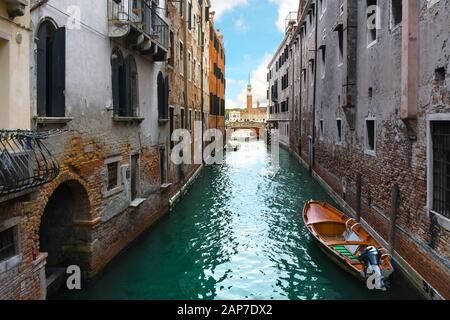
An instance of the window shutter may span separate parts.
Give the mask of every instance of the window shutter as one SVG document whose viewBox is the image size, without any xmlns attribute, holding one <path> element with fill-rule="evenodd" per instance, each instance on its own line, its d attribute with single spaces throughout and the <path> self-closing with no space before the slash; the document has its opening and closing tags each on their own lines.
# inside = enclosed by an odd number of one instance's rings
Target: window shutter
<svg viewBox="0 0 450 320">
<path fill-rule="evenodd" d="M 159 119 L 164 119 L 165 113 L 164 115 L 165 99 L 165 83 L 162 73 L 158 73 L 157 84 L 157 89 L 158 109 L 158 113 Z"/>
<path fill-rule="evenodd" d="M 65 79 L 66 69 L 66 30 L 64 26 L 55 31 L 53 40 L 52 49 L 51 74 L 52 74 L 51 87 L 51 91 L 50 116 L 55 117 L 65 117 L 65 89 L 66 83 Z"/>
<path fill-rule="evenodd" d="M 119 111 L 120 101 L 120 88 L 119 67 L 119 60 L 120 58 L 118 54 L 118 53 L 113 52 L 113 56 L 111 60 L 112 70 L 112 91 L 113 103 L 114 115 L 118 115 Z"/>
<path fill-rule="evenodd" d="M 47 26 L 44 22 L 40 27 L 38 31 L 37 38 L 38 36 L 37 45 L 37 110 L 38 116 L 43 117 L 47 116 L 47 94 L 46 96 L 47 88 L 47 63 L 46 59 L 47 53 Z"/>
<path fill-rule="evenodd" d="M 170 91 L 169 82 L 169 78 L 170 77 L 166 76 L 165 82 L 165 86 L 164 103 L 164 118 L 166 119 L 168 118 L 169 102 L 169 95 Z"/>
<path fill-rule="evenodd" d="M 120 106 L 119 115 L 120 116 L 126 117 L 131 115 L 132 113 L 132 96 L 131 69 L 130 57 L 128 57 L 125 62 L 125 73 L 124 77 L 125 97 L 126 97 L 124 106 Z"/>
<path fill-rule="evenodd" d="M 191 31 L 193 22 L 192 19 L 193 21 L 192 16 L 192 3 L 189 3 L 188 14 L 189 24 L 189 28 Z"/>
</svg>

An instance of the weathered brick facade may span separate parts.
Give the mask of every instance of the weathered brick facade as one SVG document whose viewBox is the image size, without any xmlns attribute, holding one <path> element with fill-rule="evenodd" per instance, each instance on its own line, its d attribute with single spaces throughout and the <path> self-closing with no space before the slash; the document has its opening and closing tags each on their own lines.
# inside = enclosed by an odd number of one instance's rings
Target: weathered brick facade
<svg viewBox="0 0 450 320">
<path fill-rule="evenodd" d="M 185 91 L 183 77 L 172 72 L 160 55 L 170 50 L 161 43 L 153 43 L 155 51 L 139 50 L 128 44 L 127 35 L 100 37 L 93 29 L 103 34 L 111 34 L 114 30 L 108 29 L 109 6 L 118 5 L 109 0 L 90 4 L 82 0 L 53 0 L 34 8 L 31 16 L 32 34 L 35 38 L 45 20 L 59 27 L 67 26 L 67 16 L 61 14 L 69 5 L 77 5 L 85 12 L 96 13 L 86 16 L 80 29 L 66 28 L 66 58 L 65 117 L 43 117 L 38 115 L 37 100 L 38 63 L 35 54 L 36 47 L 30 48 L 33 130 L 65 129 L 44 142 L 61 167 L 56 179 L 41 187 L 0 199 L 0 231 L 14 228 L 16 245 L 15 256 L 0 262 L 0 299 L 42 299 L 46 298 L 47 282 L 54 268 L 64 268 L 72 264 L 79 265 L 85 279 L 95 276 L 123 249 L 151 226 L 154 222 L 168 211 L 171 199 L 186 183 L 198 169 L 199 165 L 172 166 L 170 159 L 170 140 L 169 123 L 160 116 L 157 82 L 158 75 L 168 76 L 171 89 L 168 103 L 172 106 L 185 107 L 183 92 L 187 93 L 188 100 L 200 113 L 201 91 L 198 82 Z M 133 56 L 136 65 L 137 107 L 134 114 L 124 116 L 117 113 L 114 98 L 114 59 L 118 58 L 117 52 L 121 53 L 127 62 Z M 165 21 L 170 17 L 170 6 L 166 11 L 164 3 L 161 8 L 153 9 L 143 7 L 132 11 L 153 10 Z M 182 20 L 173 19 L 172 29 L 179 27 Z M 176 120 L 176 129 L 181 126 L 179 116 Z M 52 7 L 58 7 L 58 13 Z"/>
<path fill-rule="evenodd" d="M 432 121 L 446 121 L 450 126 L 450 83 L 448 78 L 450 48 L 447 43 L 450 34 L 449 17 L 449 1 L 443 0 L 432 3 L 420 0 L 396 2 L 403 7 L 403 19 L 390 1 L 378 1 L 379 23 L 374 42 L 369 37 L 367 27 L 367 1 L 344 0 L 340 1 L 306 1 L 301 4 L 296 28 L 292 40 L 288 43 L 290 70 L 289 90 L 290 94 L 290 148 L 346 209 L 356 214 L 358 177 L 361 176 L 361 218 L 386 247 L 393 246 L 393 254 L 399 266 L 428 298 L 450 298 L 450 243 L 449 220 L 444 214 L 434 213 L 431 201 L 432 149 L 430 128 Z M 393 216 L 393 188 L 399 186 L 398 208 Z M 374 142 L 369 141 L 369 125 L 374 121 Z"/>
</svg>

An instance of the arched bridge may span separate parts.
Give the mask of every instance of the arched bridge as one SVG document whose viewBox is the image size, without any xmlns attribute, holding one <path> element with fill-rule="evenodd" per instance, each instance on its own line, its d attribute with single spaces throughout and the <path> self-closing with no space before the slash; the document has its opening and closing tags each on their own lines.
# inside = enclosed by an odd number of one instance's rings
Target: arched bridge
<svg viewBox="0 0 450 320">
<path fill-rule="evenodd" d="M 258 140 L 261 136 L 261 135 L 266 128 L 266 123 L 258 122 L 234 122 L 226 124 L 226 128 L 227 130 L 231 130 L 234 132 L 240 130 L 253 130 L 257 134 Z"/>
</svg>

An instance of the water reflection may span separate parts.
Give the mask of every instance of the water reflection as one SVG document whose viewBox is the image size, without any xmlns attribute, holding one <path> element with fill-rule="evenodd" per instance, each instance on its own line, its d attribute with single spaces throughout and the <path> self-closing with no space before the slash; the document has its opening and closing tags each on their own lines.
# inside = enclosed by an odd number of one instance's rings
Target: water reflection
<svg viewBox="0 0 450 320">
<path fill-rule="evenodd" d="M 247 142 L 238 151 L 228 153 L 222 165 L 205 168 L 188 194 L 171 213 L 151 228 L 145 236 L 110 265 L 102 276 L 80 293 L 62 295 L 66 298 L 95 299 L 366 299 L 419 298 L 417 294 L 400 276 L 394 279 L 392 290 L 387 293 L 368 291 L 363 284 L 354 279 L 336 266 L 313 244 L 299 217 L 299 213 L 305 201 L 312 199 L 332 202 L 323 189 L 315 182 L 310 179 L 306 171 L 284 150 L 280 150 L 280 171 L 274 175 L 270 174 L 269 156 L 263 142 Z"/>
</svg>

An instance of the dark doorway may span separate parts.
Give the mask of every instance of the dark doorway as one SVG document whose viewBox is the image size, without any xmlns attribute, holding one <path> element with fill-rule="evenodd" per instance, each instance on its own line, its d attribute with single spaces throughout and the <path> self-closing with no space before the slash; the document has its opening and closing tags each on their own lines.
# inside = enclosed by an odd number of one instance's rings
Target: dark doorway
<svg viewBox="0 0 450 320">
<path fill-rule="evenodd" d="M 131 156 L 131 201 L 135 200 L 138 196 L 138 192 L 139 188 L 138 189 L 139 173 L 139 155 L 137 154 Z"/>
<path fill-rule="evenodd" d="M 65 268 L 71 265 L 78 265 L 83 270 L 88 269 L 89 253 L 85 250 L 90 241 L 90 230 L 80 227 L 76 227 L 77 222 L 86 221 L 90 220 L 90 210 L 89 199 L 86 190 L 77 181 L 70 181 L 60 185 L 53 193 L 48 201 L 43 214 L 39 231 L 40 251 L 48 254 L 46 267 L 47 285 L 49 292 L 53 290 L 55 285 L 65 275 Z"/>
</svg>

